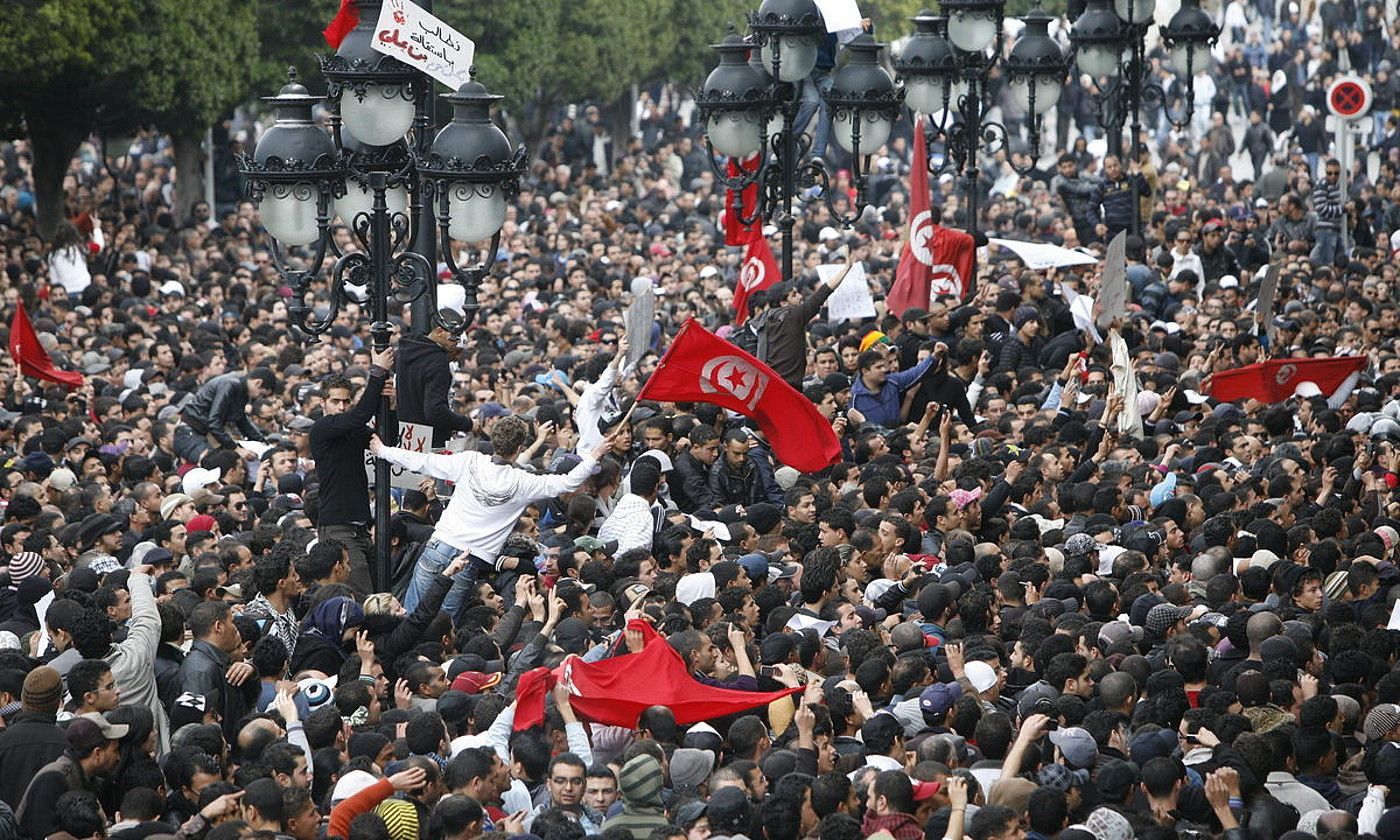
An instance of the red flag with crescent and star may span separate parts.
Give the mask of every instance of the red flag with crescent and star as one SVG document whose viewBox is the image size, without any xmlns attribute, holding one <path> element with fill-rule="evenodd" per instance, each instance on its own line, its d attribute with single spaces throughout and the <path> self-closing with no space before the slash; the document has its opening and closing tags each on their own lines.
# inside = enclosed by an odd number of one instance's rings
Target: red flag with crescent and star
<svg viewBox="0 0 1400 840">
<path fill-rule="evenodd" d="M 65 385 L 70 388 L 81 387 L 84 381 L 83 375 L 75 371 L 66 371 L 55 368 L 50 358 L 40 343 L 22 303 L 17 306 L 11 327 L 8 348 L 10 355 L 20 369 L 21 375 L 33 377 Z"/>
<path fill-rule="evenodd" d="M 920 165 L 912 166 L 910 182 L 910 223 L 893 283 L 886 299 L 888 311 L 901 317 L 908 308 L 927 308 L 934 295 L 950 295 L 964 300 L 974 278 L 975 243 L 971 235 L 935 224 L 931 210 L 927 167 Z M 927 160 L 921 116 L 914 126 L 914 148 L 911 160 L 918 162 Z"/>
<path fill-rule="evenodd" d="M 766 238 L 759 236 L 752 239 L 746 246 L 734 292 L 735 326 L 741 326 L 748 317 L 748 298 L 752 293 L 774 286 L 781 278 L 781 273 Z"/>
<path fill-rule="evenodd" d="M 1366 356 L 1343 356 L 1339 357 L 1270 359 L 1266 361 L 1216 373 L 1211 380 L 1210 387 L 1211 396 L 1222 403 L 1251 398 L 1267 403 L 1277 403 L 1292 398 L 1300 384 L 1307 382 L 1313 383 L 1322 395 L 1331 395 L 1353 374 L 1365 368 L 1368 361 Z"/>
<path fill-rule="evenodd" d="M 818 411 L 815 405 L 764 363 L 706 330 L 692 319 L 685 324 L 638 395 L 637 400 L 704 402 L 720 406 L 756 420 L 780 462 L 803 472 L 816 472 L 840 460 L 841 448 L 830 423 Z"/>
<path fill-rule="evenodd" d="M 752 240 L 761 238 L 763 221 L 758 219 L 746 226 L 740 219 L 753 217 L 756 212 L 758 196 L 758 185 L 756 181 L 743 189 L 739 197 L 739 218 L 733 218 L 735 190 L 727 190 L 719 224 L 725 235 L 725 246 L 747 246 Z M 727 164 L 727 174 L 731 179 L 756 172 L 760 165 L 760 154 L 756 153 L 742 160 L 730 158 Z"/>
</svg>

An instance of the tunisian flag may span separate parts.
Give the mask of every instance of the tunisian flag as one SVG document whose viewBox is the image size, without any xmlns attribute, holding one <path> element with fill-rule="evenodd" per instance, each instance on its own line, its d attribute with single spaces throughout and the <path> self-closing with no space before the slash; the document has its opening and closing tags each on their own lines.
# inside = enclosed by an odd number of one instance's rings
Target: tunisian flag
<svg viewBox="0 0 1400 840">
<path fill-rule="evenodd" d="M 332 48 L 338 48 L 345 37 L 359 23 L 359 10 L 352 0 L 341 0 L 337 15 L 323 31 L 323 37 Z"/>
<path fill-rule="evenodd" d="M 886 299 L 888 311 L 900 316 L 910 307 L 927 308 L 933 294 L 949 295 L 964 299 L 974 279 L 975 243 L 969 234 L 940 226 L 934 223 L 931 211 L 927 167 L 919 164 L 927 159 L 921 117 L 916 119 L 914 130 L 914 148 L 911 158 L 916 164 L 912 168 L 910 183 L 910 222 L 894 281 Z"/>
<path fill-rule="evenodd" d="M 569 688 L 571 706 L 578 715 L 597 724 L 634 728 L 642 711 L 653 705 L 670 706 L 678 724 L 694 723 L 756 708 L 803 690 L 799 687 L 772 692 L 758 692 L 717 688 L 698 682 L 688 671 L 680 655 L 646 622 L 635 618 L 626 625 L 628 630 L 639 630 L 645 638 L 642 652 L 590 663 L 572 655 L 555 669 L 537 668 L 522 675 L 517 686 L 514 728 L 517 732 L 542 723 L 545 716 L 544 698 L 557 682 Z"/>
<path fill-rule="evenodd" d="M 774 370 L 747 353 L 704 329 L 699 323 L 691 319 L 683 327 L 636 398 L 664 401 L 705 402 L 721 406 L 756 420 L 780 461 L 803 472 L 816 472 L 838 461 L 842 450 L 830 424 L 807 398 L 784 381 Z"/>
<path fill-rule="evenodd" d="M 725 246 L 741 246 L 749 244 L 752 240 L 761 238 L 762 219 L 756 219 L 751 225 L 744 225 L 739 218 L 733 218 L 734 190 L 727 190 L 725 202 L 720 219 L 720 225 L 725 234 Z M 760 153 L 756 153 L 741 161 L 734 158 L 729 159 L 727 165 L 727 173 L 730 178 L 738 178 L 746 174 L 754 173 L 760 167 Z M 755 216 L 758 196 L 758 183 L 754 182 L 743 189 L 739 197 L 740 207 L 739 217 L 744 218 Z"/>
<path fill-rule="evenodd" d="M 747 318 L 748 312 L 748 297 L 754 292 L 769 288 L 780 280 L 781 273 L 770 247 L 765 237 L 760 235 L 751 239 L 746 246 L 734 292 L 735 326 L 742 325 Z"/>
<path fill-rule="evenodd" d="M 1364 368 L 1368 359 L 1362 355 L 1302 359 L 1273 359 L 1214 374 L 1211 384 L 1211 395 L 1222 403 L 1251 398 L 1267 403 L 1281 402 L 1293 396 L 1297 387 L 1304 382 L 1314 383 L 1322 394 L 1329 395 L 1336 391 L 1348 377 Z"/>
<path fill-rule="evenodd" d="M 55 382 L 73 388 L 81 386 L 84 381 L 82 374 L 74 371 L 65 371 L 55 368 L 47 353 L 40 344 L 22 302 L 17 307 L 11 326 L 8 349 L 10 356 L 14 359 L 23 375 Z"/>
</svg>

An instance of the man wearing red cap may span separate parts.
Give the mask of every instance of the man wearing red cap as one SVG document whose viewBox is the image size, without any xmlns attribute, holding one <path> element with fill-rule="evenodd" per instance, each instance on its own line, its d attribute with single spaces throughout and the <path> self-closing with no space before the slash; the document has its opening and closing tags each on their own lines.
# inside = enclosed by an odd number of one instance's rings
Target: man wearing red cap
<svg viewBox="0 0 1400 840">
<path fill-rule="evenodd" d="M 470 695 L 480 694 L 493 688 L 500 682 L 502 675 L 498 672 L 489 674 L 479 671 L 465 671 L 458 675 L 453 681 L 451 685 L 452 690 L 463 692 Z"/>
<path fill-rule="evenodd" d="M 217 520 L 213 517 L 207 514 L 202 514 L 193 517 L 186 523 L 187 533 L 191 533 L 202 531 L 206 531 L 212 533 L 217 539 L 220 535 Z"/>
<path fill-rule="evenodd" d="M 919 790 L 925 800 L 941 788 L 937 782 L 913 782 L 904 770 L 892 770 L 881 771 L 876 777 L 870 793 L 870 807 L 865 816 L 861 828 L 864 835 L 868 836 L 878 831 L 886 831 L 898 840 L 922 840 L 924 834 L 922 826 L 915 818 L 916 801 L 915 784 L 919 785 Z"/>
</svg>

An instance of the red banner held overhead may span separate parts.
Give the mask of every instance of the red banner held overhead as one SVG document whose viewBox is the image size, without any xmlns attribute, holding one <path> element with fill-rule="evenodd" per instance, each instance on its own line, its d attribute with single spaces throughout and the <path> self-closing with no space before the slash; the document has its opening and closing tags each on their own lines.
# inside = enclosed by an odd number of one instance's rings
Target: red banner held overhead
<svg viewBox="0 0 1400 840">
<path fill-rule="evenodd" d="M 645 638 L 643 651 L 592 663 L 572 655 L 553 671 L 540 667 L 524 674 L 518 683 L 514 730 L 521 731 L 544 721 L 546 694 L 559 682 L 569 690 L 571 706 L 579 716 L 597 724 L 634 728 L 641 713 L 650 706 L 666 706 L 672 709 L 677 724 L 688 724 L 754 709 L 800 691 L 801 687 L 772 692 L 759 692 L 714 687 L 695 680 L 678 653 L 645 621 L 633 618 L 626 629 L 640 631 Z"/>
<path fill-rule="evenodd" d="M 725 236 L 725 244 L 729 246 L 743 246 L 762 236 L 762 219 L 754 219 L 753 223 L 747 225 L 742 222 L 742 218 L 751 218 L 756 215 L 759 185 L 755 182 L 743 189 L 739 197 L 739 218 L 732 217 L 735 200 L 735 190 L 727 190 L 724 207 L 721 214 L 720 224 Z M 727 173 L 730 178 L 737 178 L 755 173 L 759 169 L 761 162 L 760 154 L 756 153 L 741 161 L 730 157 L 727 166 Z"/>
<path fill-rule="evenodd" d="M 331 48 L 338 48 L 345 37 L 359 23 L 359 11 L 352 0 L 341 0 L 339 10 L 333 19 L 323 31 L 323 37 Z"/>
<path fill-rule="evenodd" d="M 735 326 L 741 326 L 748 317 L 748 299 L 751 294 L 768 288 L 778 283 L 781 278 L 781 271 L 777 264 L 766 238 L 758 236 L 750 240 L 746 246 L 734 292 Z"/>
<path fill-rule="evenodd" d="M 1329 395 L 1336 391 L 1351 375 L 1365 368 L 1368 359 L 1363 356 L 1343 356 L 1305 359 L 1273 359 L 1227 371 L 1216 373 L 1211 380 L 1211 396 L 1222 403 L 1245 399 L 1254 399 L 1268 403 L 1281 402 L 1293 396 L 1301 383 L 1312 382 L 1321 394 Z"/>
</svg>

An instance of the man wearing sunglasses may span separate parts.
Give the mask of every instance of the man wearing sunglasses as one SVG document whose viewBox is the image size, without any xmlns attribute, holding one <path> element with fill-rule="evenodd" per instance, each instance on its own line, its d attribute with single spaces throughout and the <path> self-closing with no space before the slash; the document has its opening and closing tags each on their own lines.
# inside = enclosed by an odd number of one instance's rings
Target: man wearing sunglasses
<svg viewBox="0 0 1400 840">
<path fill-rule="evenodd" d="M 1343 211 L 1340 189 L 1341 167 L 1337 159 L 1329 159 L 1324 166 L 1324 177 L 1315 183 L 1311 196 L 1312 208 L 1317 220 L 1316 229 L 1316 242 L 1310 256 L 1315 265 L 1332 265 L 1335 260 L 1340 242 Z"/>
</svg>

